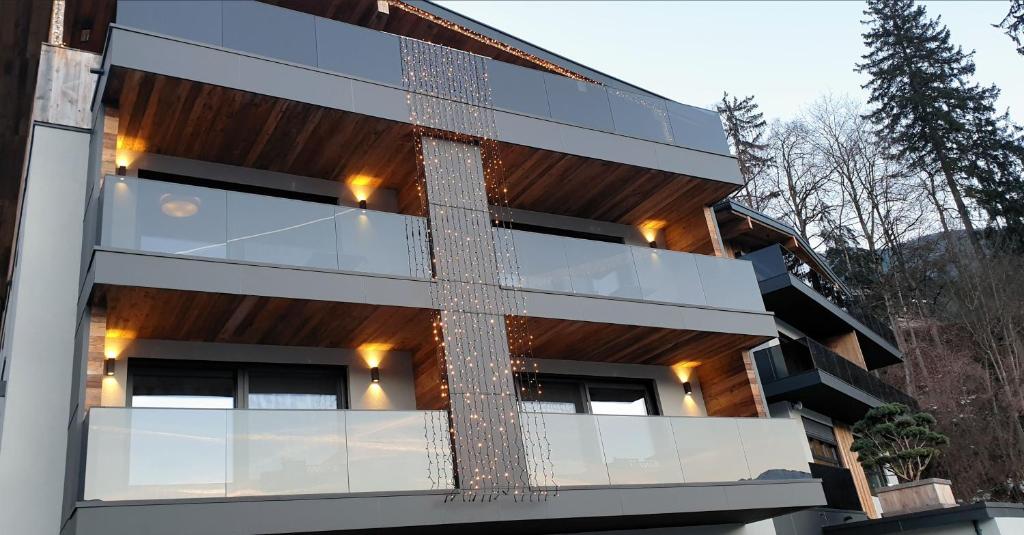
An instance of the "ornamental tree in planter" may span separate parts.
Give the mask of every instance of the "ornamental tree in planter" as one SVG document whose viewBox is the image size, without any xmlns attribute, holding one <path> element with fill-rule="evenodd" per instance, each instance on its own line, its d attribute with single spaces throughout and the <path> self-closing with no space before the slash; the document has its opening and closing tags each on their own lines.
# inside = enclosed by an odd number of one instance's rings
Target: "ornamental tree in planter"
<svg viewBox="0 0 1024 535">
<path fill-rule="evenodd" d="M 897 476 L 902 484 L 877 490 L 885 515 L 955 505 L 949 481 L 937 479 L 920 480 L 929 463 L 940 453 L 940 447 L 949 444 L 949 438 L 931 428 L 937 423 L 933 416 L 924 412 L 916 412 L 906 405 L 898 403 L 890 403 L 870 410 L 853 428 L 855 439 L 850 449 L 858 454 L 860 463 L 867 468 L 875 467 L 888 470 Z"/>
</svg>

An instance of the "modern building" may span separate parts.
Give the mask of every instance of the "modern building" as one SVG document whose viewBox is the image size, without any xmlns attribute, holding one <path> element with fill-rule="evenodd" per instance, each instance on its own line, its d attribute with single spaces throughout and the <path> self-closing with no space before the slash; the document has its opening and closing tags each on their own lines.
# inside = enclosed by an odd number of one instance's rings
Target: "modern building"
<svg viewBox="0 0 1024 535">
<path fill-rule="evenodd" d="M 645 533 L 774 534 L 783 515 L 830 504 L 828 450 L 811 438 L 840 427 L 880 397 L 828 367 L 856 358 L 863 371 L 900 360 L 890 340 L 797 282 L 780 287 L 746 249 L 734 223 L 712 208 L 743 183 L 716 113 L 671 101 L 426 2 L 361 0 L 318 2 L 68 0 L 53 2 L 52 43 L 41 47 L 19 192 L 0 227 L 17 229 L 3 327 L 0 415 L 0 532 L 18 534 L 573 533 L 616 530 Z M 781 334 L 803 341 L 813 378 L 766 376 L 764 359 L 750 353 Z M 802 322 L 784 307 L 795 300 L 830 312 Z M 834 447 L 832 468 L 864 478 Z"/>
<path fill-rule="evenodd" d="M 715 205 L 715 213 L 728 256 L 752 261 L 766 308 L 774 314 L 778 337 L 753 351 L 761 385 L 772 417 L 801 420 L 812 454 L 811 475 L 822 480 L 827 502 L 827 506 L 775 519 L 779 533 L 805 533 L 814 524 L 827 525 L 879 517 L 882 513 L 872 490 L 890 483 L 887 475 L 865 471 L 850 448 L 853 438 L 850 427 L 870 409 L 893 401 L 917 408 L 916 400 L 881 379 L 871 371 L 903 361 L 891 328 L 871 314 L 828 265 L 793 228 L 731 199 Z"/>
</svg>

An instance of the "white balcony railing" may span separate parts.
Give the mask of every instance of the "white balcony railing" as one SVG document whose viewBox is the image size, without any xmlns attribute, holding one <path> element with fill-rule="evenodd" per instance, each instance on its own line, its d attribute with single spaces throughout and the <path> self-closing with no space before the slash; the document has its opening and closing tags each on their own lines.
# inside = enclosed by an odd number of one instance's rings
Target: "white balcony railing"
<svg viewBox="0 0 1024 535">
<path fill-rule="evenodd" d="M 516 258 L 517 266 L 502 266 L 502 281 L 503 285 L 543 291 L 618 298 L 759 312 L 765 310 L 751 262 L 710 256 L 514 230 L 498 231 L 498 259 Z"/>
<path fill-rule="evenodd" d="M 89 415 L 84 494 L 85 500 L 149 500 L 309 494 L 338 494 L 368 492 L 400 492 L 453 489 L 453 463 L 448 438 L 448 419 L 443 411 L 337 411 L 93 408 Z M 534 486 L 587 486 L 678 484 L 807 478 L 810 453 L 799 422 L 783 419 L 619 416 L 543 414 L 543 425 L 530 425 L 529 429 L 544 429 L 546 440 L 532 433 L 525 436 Z M 531 414 L 533 424 L 542 416 Z M 535 456 L 550 457 L 550 464 Z"/>
<path fill-rule="evenodd" d="M 410 491 L 452 488 L 453 482 L 447 415 L 441 411 L 232 410 L 200 409 L 92 408 L 89 415 L 84 500 L 143 500 L 390 491 Z"/>
<path fill-rule="evenodd" d="M 416 217 L 370 210 L 129 177 L 106 177 L 103 192 L 100 246 L 162 253 L 417 278 L 429 278 L 429 259 L 425 219 Z"/>
</svg>

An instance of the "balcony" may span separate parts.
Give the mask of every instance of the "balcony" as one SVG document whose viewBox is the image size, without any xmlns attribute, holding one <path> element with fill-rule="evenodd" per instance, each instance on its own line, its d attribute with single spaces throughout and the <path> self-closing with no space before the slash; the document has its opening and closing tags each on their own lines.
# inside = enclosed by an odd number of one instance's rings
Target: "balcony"
<svg viewBox="0 0 1024 535">
<path fill-rule="evenodd" d="M 117 25 L 146 31 L 355 77 L 359 79 L 394 87 L 401 87 L 403 70 L 399 36 L 258 2 L 218 1 L 183 4 L 174 1 L 122 2 L 117 5 Z M 729 151 L 717 113 L 648 95 L 595 84 L 487 58 L 485 62 L 492 89 L 493 106 L 498 109 L 589 129 L 728 156 Z"/>
<path fill-rule="evenodd" d="M 870 408 L 896 401 L 916 408 L 916 401 L 906 394 L 822 345 L 808 338 L 803 338 L 795 341 L 786 341 L 778 345 L 756 351 L 754 355 L 766 396 L 769 402 L 780 400 L 801 401 L 808 408 L 839 417 L 849 422 L 857 422 Z"/>
<path fill-rule="evenodd" d="M 502 285 L 545 292 L 651 302 L 675 305 L 703 306 L 738 311 L 765 312 L 750 263 L 737 260 L 658 249 L 513 230 L 501 230 L 497 239 L 500 259 L 515 257 L 518 262 L 518 266 L 502 266 Z"/>
<path fill-rule="evenodd" d="M 109 177 L 103 183 L 99 245 L 107 248 L 252 263 L 337 271 L 426 280 L 430 275 L 426 225 L 422 218 L 370 210 L 130 177 Z"/>
<path fill-rule="evenodd" d="M 772 245 L 743 256 L 752 262 L 766 307 L 780 318 L 809 335 L 821 338 L 842 334 L 853 330 L 857 333 L 867 365 L 872 369 L 902 362 L 902 354 L 898 348 L 892 329 L 867 312 L 864 306 L 841 289 L 823 279 L 779 245 Z"/>
<path fill-rule="evenodd" d="M 334 411 L 96 408 L 90 410 L 84 499 L 105 501 L 215 498 L 380 492 L 450 491 L 455 489 L 446 413 L 439 411 Z M 553 474 L 540 472 L 541 461 L 531 462 L 531 484 L 538 488 L 566 488 L 794 480 L 807 479 L 807 447 L 798 422 L 778 419 L 612 416 L 545 414 L 542 418 L 547 430 Z M 537 444 L 537 435 L 527 442 Z"/>
</svg>

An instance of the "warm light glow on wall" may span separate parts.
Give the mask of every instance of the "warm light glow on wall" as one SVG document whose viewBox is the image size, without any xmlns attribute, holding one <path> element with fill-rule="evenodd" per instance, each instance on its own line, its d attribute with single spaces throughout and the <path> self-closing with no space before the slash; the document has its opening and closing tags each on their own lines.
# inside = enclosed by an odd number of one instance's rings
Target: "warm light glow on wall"
<svg viewBox="0 0 1024 535">
<path fill-rule="evenodd" d="M 393 348 L 393 345 L 388 343 L 366 343 L 359 346 L 356 350 L 370 368 L 379 367 L 384 355 Z"/>
<path fill-rule="evenodd" d="M 378 188 L 382 183 L 381 179 L 374 177 L 360 174 L 351 177 L 345 182 L 357 201 L 368 201 L 374 190 Z"/>
<path fill-rule="evenodd" d="M 688 361 L 682 362 L 676 364 L 671 367 L 673 372 L 677 377 L 681 383 L 690 381 L 693 374 L 693 369 L 700 365 L 700 361 Z"/>
<path fill-rule="evenodd" d="M 108 329 L 105 334 L 104 343 L 104 357 L 107 359 L 117 359 L 130 342 L 136 337 L 136 333 L 132 331 L 120 329 Z"/>
<path fill-rule="evenodd" d="M 660 230 L 667 226 L 667 222 L 663 220 L 647 220 L 640 224 L 638 227 L 645 239 L 649 242 L 655 242 Z"/>
</svg>

